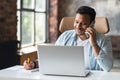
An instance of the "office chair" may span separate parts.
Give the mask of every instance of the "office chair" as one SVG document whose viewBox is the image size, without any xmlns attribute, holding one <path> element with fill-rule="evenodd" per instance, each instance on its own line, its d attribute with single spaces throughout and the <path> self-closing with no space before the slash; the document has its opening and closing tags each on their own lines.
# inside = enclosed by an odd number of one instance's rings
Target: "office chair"
<svg viewBox="0 0 120 80">
<path fill-rule="evenodd" d="M 97 17 L 95 18 L 95 22 L 94 26 L 95 30 L 99 32 L 100 33 L 101 33 L 105 34 L 109 32 L 109 26 L 107 18 L 103 17 Z M 63 17 L 60 24 L 59 29 L 59 30 L 61 33 L 67 30 L 74 29 L 74 25 L 73 27 L 74 23 L 74 19 L 76 18 L 72 17 Z"/>
</svg>

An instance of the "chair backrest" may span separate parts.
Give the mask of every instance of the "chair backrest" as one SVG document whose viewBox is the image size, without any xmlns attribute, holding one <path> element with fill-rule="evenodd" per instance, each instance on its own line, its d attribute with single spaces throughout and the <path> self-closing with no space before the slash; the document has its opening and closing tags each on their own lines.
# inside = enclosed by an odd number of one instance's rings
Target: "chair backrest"
<svg viewBox="0 0 120 80">
<path fill-rule="evenodd" d="M 96 30 L 97 31 L 104 34 L 109 32 L 109 26 L 108 21 L 106 17 L 97 17 L 96 16 L 95 21 L 94 27 Z M 60 24 L 59 29 L 59 30 L 61 33 L 67 30 L 74 29 L 74 19 L 76 18 L 72 17 L 63 17 Z"/>
</svg>

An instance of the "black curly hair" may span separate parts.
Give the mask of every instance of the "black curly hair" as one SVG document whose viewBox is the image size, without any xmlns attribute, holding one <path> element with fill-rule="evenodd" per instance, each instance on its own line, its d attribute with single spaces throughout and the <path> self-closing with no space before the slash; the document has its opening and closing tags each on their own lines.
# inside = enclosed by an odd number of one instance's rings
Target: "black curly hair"
<svg viewBox="0 0 120 80">
<path fill-rule="evenodd" d="M 86 14 L 90 16 L 90 21 L 91 23 L 94 19 L 95 21 L 96 14 L 95 10 L 92 8 L 88 6 L 81 6 L 81 8 L 80 6 L 76 12 L 77 13 L 82 14 Z"/>
</svg>

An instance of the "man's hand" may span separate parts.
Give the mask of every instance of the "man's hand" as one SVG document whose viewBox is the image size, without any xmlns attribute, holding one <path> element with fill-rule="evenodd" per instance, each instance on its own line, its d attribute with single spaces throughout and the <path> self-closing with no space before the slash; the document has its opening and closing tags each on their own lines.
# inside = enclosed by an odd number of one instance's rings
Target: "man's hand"
<svg viewBox="0 0 120 80">
<path fill-rule="evenodd" d="M 35 68 L 35 63 L 32 61 L 28 62 L 26 59 L 23 64 L 23 65 L 26 70 L 30 70 Z"/>
<path fill-rule="evenodd" d="M 98 56 L 100 51 L 100 47 L 98 45 L 96 41 L 96 33 L 94 29 L 89 27 L 89 29 L 88 27 L 86 31 L 88 32 L 88 33 L 90 37 L 89 36 L 89 41 L 93 49 L 94 53 L 96 57 Z"/>
<path fill-rule="evenodd" d="M 96 34 L 94 29 L 90 27 L 88 28 L 86 29 L 88 30 L 86 30 L 89 36 L 89 41 L 91 45 L 97 44 L 96 43 Z"/>
</svg>

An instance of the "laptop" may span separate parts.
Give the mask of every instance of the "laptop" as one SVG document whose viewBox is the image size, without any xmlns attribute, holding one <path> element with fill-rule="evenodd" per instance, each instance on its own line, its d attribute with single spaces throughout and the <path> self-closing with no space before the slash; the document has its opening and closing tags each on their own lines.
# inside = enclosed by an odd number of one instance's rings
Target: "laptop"
<svg viewBox="0 0 120 80">
<path fill-rule="evenodd" d="M 73 76 L 82 76 L 84 77 L 88 75 L 89 71 L 85 69 L 84 56 L 84 47 L 82 46 L 63 46 L 47 45 L 37 45 L 37 51 L 39 66 L 40 66 L 39 69 L 40 74 L 54 75 L 58 75 Z"/>
</svg>

